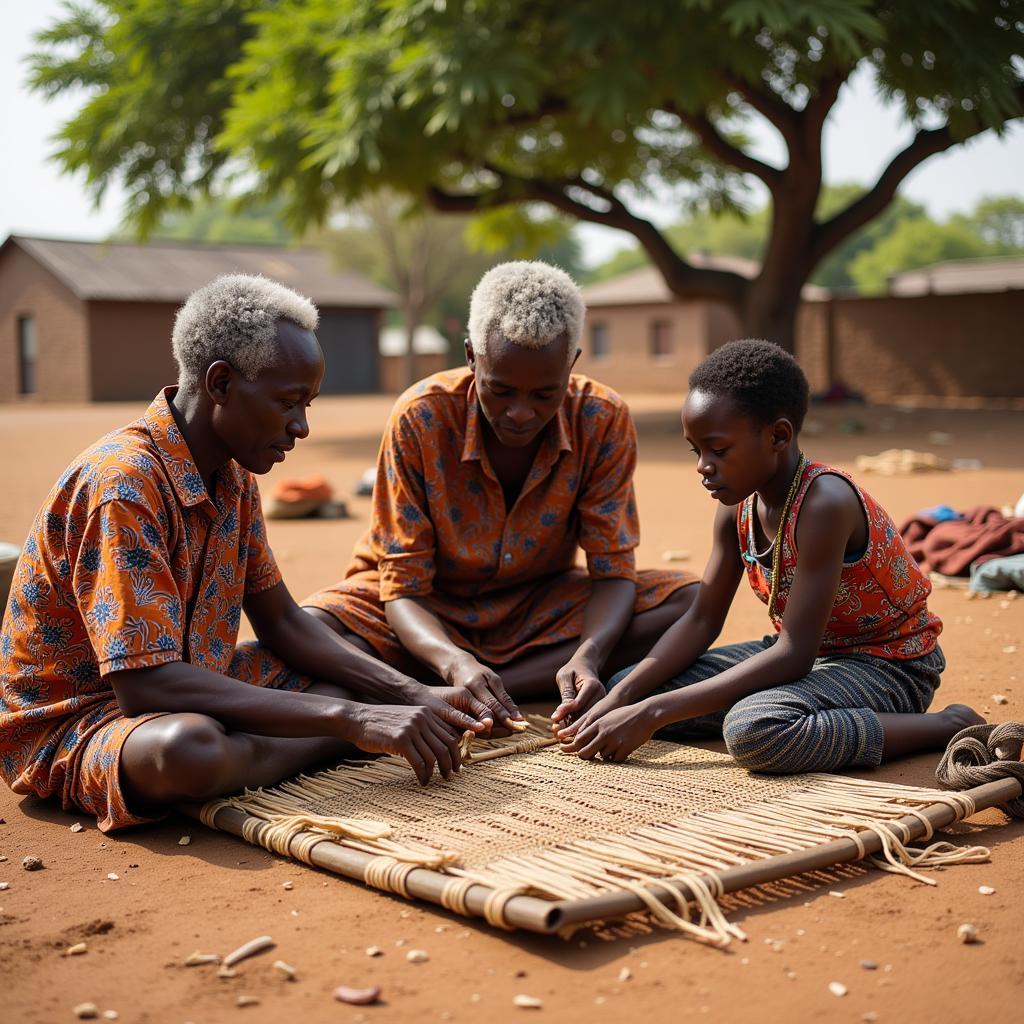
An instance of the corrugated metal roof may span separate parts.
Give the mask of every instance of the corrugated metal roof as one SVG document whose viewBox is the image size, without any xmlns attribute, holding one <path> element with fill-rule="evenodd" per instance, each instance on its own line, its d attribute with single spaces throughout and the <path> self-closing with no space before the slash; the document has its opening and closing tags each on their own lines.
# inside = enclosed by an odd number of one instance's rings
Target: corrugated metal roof
<svg viewBox="0 0 1024 1024">
<path fill-rule="evenodd" d="M 253 246 L 214 246 L 167 243 L 138 244 L 121 242 L 99 243 L 49 239 L 12 235 L 3 245 L 16 244 L 42 264 L 76 295 L 84 300 L 183 302 L 191 292 L 222 274 L 235 272 L 265 275 L 295 289 L 321 307 L 387 308 L 397 305 L 397 296 L 354 272 L 333 269 L 327 256 L 318 249 Z"/>
</svg>

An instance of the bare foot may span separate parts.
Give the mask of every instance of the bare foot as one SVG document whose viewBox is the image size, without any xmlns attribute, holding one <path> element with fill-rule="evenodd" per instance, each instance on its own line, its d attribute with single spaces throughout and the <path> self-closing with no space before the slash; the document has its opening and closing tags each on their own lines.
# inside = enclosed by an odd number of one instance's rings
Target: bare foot
<svg viewBox="0 0 1024 1024">
<path fill-rule="evenodd" d="M 969 726 L 986 724 L 986 719 L 972 708 L 964 704 L 951 704 L 938 713 L 947 719 L 952 730 L 951 735 Z"/>
</svg>

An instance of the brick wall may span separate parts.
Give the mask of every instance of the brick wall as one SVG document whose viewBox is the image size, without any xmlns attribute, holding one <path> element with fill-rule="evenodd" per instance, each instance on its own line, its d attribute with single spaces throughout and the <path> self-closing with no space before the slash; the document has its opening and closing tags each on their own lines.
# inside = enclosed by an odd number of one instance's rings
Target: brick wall
<svg viewBox="0 0 1024 1024">
<path fill-rule="evenodd" d="M 91 398 L 97 401 L 150 400 L 162 386 L 175 384 L 178 372 L 171 352 L 171 335 L 177 303 L 114 302 L 90 302 L 87 307 L 91 342 Z"/>
<path fill-rule="evenodd" d="M 48 401 L 83 401 L 89 398 L 89 363 L 86 308 L 84 304 L 16 244 L 8 244 L 0 255 L 0 402 L 19 401 L 19 317 L 31 317 L 35 319 L 37 347 L 36 393 L 31 400 Z"/>
<path fill-rule="evenodd" d="M 952 295 L 847 297 L 803 305 L 798 323 L 797 353 L 815 389 L 827 383 L 829 331 L 828 319 L 831 314 L 833 379 L 841 380 L 874 401 L 891 401 L 906 398 L 1015 398 L 1024 397 L 1024 291 Z"/>
<path fill-rule="evenodd" d="M 709 349 L 709 317 L 706 303 L 681 303 L 631 306 L 597 307 L 588 311 L 581 344 L 582 354 L 574 369 L 619 391 L 684 393 L 689 374 Z M 667 322 L 671 349 L 669 354 L 657 356 L 651 355 L 651 336 L 654 322 Z M 593 328 L 603 325 L 608 348 L 606 356 L 595 356 L 593 350 Z"/>
</svg>

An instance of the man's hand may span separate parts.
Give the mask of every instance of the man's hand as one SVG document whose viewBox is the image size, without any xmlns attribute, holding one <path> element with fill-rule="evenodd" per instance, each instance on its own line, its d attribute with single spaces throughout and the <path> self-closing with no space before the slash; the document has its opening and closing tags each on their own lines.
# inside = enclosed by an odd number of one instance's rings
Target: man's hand
<svg viewBox="0 0 1024 1024">
<path fill-rule="evenodd" d="M 592 713 L 584 720 L 564 732 L 573 734 L 558 737 L 564 741 L 560 752 L 577 754 L 584 759 L 592 759 L 598 756 L 607 761 L 623 761 L 634 751 L 650 739 L 657 727 L 644 704 L 613 708 L 596 717 Z"/>
<path fill-rule="evenodd" d="M 496 672 L 468 655 L 458 661 L 446 675 L 450 686 L 466 690 L 478 703 L 483 704 L 494 725 L 501 728 L 505 727 L 508 721 L 522 719 L 522 715 L 514 701 L 506 691 L 500 677 Z"/>
<path fill-rule="evenodd" d="M 460 766 L 459 742 L 462 734 L 430 708 L 423 706 L 383 705 L 355 705 L 354 711 L 346 717 L 341 737 L 366 752 L 390 754 L 404 757 L 411 765 L 421 785 L 427 785 L 433 773 L 435 763 L 444 778 L 449 778 Z"/>
<path fill-rule="evenodd" d="M 430 709 L 447 723 L 458 729 L 460 733 L 470 730 L 476 733 L 487 732 L 493 725 L 493 714 L 486 704 L 476 698 L 468 688 L 453 686 L 446 687 L 436 686 L 422 686 L 413 701 Z"/>
<path fill-rule="evenodd" d="M 605 690 L 599 679 L 597 669 L 584 658 L 573 656 L 556 674 L 555 680 L 562 700 L 551 716 L 553 731 L 557 731 L 561 725 L 568 726 L 583 713 L 605 697 Z"/>
</svg>

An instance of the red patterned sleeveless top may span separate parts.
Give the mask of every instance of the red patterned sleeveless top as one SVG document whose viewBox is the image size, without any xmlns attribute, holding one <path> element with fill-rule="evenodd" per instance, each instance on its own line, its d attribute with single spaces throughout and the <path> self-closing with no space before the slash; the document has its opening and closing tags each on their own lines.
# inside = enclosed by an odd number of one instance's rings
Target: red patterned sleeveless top
<svg viewBox="0 0 1024 1024">
<path fill-rule="evenodd" d="M 890 659 L 912 659 L 933 651 L 942 627 L 941 620 L 927 609 L 927 600 L 932 585 L 907 550 L 893 522 L 883 508 L 844 473 L 825 464 L 807 462 L 786 520 L 773 543 L 781 543 L 780 580 L 775 605 L 774 628 L 779 631 L 798 561 L 796 527 L 804 498 L 813 479 L 828 473 L 842 477 L 854 487 L 865 513 L 868 530 L 867 546 L 859 558 L 844 563 L 833 608 L 821 640 L 819 656 L 844 653 L 868 654 Z M 756 553 L 753 515 L 756 495 L 750 496 L 737 509 L 737 525 L 740 550 L 750 584 L 756 595 L 767 605 L 770 597 L 772 551 Z"/>
</svg>

